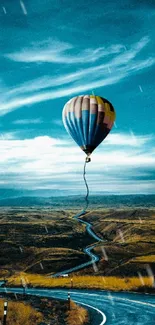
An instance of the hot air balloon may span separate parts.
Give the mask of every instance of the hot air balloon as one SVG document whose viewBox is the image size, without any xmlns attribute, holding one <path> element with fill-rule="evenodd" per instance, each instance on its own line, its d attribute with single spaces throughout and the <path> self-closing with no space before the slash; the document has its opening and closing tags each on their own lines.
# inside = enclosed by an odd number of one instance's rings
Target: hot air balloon
<svg viewBox="0 0 155 325">
<path fill-rule="evenodd" d="M 106 137 L 109 133 L 114 123 L 115 119 L 115 111 L 111 103 L 106 99 L 98 96 L 92 95 L 84 95 L 82 96 L 78 96 L 73 98 L 68 101 L 64 107 L 63 112 L 63 122 L 66 129 L 75 141 L 86 154 L 86 162 L 90 162 L 90 155 L 95 149 Z"/>
</svg>

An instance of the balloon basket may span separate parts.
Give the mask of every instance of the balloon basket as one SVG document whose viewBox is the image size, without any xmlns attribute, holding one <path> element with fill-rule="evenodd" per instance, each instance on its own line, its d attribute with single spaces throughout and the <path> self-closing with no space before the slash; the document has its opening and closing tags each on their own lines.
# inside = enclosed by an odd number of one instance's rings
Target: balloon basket
<svg viewBox="0 0 155 325">
<path fill-rule="evenodd" d="M 86 163 L 87 163 L 91 162 L 91 158 L 87 156 L 86 159 Z"/>
</svg>

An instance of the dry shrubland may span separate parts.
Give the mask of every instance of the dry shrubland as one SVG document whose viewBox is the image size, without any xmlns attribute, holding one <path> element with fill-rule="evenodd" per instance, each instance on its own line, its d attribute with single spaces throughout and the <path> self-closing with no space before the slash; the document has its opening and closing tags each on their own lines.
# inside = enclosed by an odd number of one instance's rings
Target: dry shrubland
<svg viewBox="0 0 155 325">
<path fill-rule="evenodd" d="M 7 294 L 6 298 L 0 299 L 0 325 L 3 321 L 3 311 L 4 301 L 8 300 L 8 306 L 7 325 L 39 325 L 43 324 L 48 325 L 46 324 L 57 325 L 84 325 L 88 323 L 89 316 L 87 310 L 81 307 L 72 301 L 68 305 L 68 301 L 60 301 L 56 299 L 44 298 L 39 297 L 18 295 L 17 301 L 14 294 Z"/>
<path fill-rule="evenodd" d="M 87 310 L 83 308 L 78 305 L 76 305 L 72 300 L 70 303 L 70 309 L 67 313 L 66 322 L 67 325 L 83 325 L 88 323 L 88 314 Z"/>
<path fill-rule="evenodd" d="M 31 325 L 36 325 L 40 323 L 43 319 L 43 314 L 37 311 L 29 305 L 27 305 L 21 302 L 17 302 L 9 301 L 8 304 L 8 310 L 7 321 L 7 325 Z M 4 300 L 0 300 L 0 319 L 3 319 L 3 312 Z"/>
<path fill-rule="evenodd" d="M 107 290 L 120 291 L 130 290 L 129 291 L 135 290 L 134 291 L 146 288 L 153 288 L 154 282 L 154 278 L 150 276 L 143 276 L 143 284 L 140 277 L 126 277 L 124 278 L 112 276 L 100 276 L 86 275 L 84 276 L 72 276 L 73 287 L 76 288 L 103 289 Z M 63 278 L 64 277 L 56 278 L 46 277 L 42 275 L 34 274 L 28 274 L 20 273 L 22 274 L 15 275 L 9 278 L 8 282 L 8 286 L 21 286 L 21 279 L 27 283 L 28 287 L 45 287 L 54 288 L 58 287 L 65 288 L 71 288 L 71 277 Z"/>
</svg>

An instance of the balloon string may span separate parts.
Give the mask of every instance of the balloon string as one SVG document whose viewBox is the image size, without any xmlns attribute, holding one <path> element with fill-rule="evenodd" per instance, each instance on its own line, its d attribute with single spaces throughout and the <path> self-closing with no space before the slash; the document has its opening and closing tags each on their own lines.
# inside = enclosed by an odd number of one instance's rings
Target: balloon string
<svg viewBox="0 0 155 325">
<path fill-rule="evenodd" d="M 84 164 L 83 177 L 85 183 L 86 189 L 85 203 L 86 201 L 85 211 L 88 207 L 89 203 L 88 196 L 89 198 L 89 188 L 87 182 L 85 174 L 86 176 L 86 165 L 87 161 L 86 160 Z"/>
</svg>

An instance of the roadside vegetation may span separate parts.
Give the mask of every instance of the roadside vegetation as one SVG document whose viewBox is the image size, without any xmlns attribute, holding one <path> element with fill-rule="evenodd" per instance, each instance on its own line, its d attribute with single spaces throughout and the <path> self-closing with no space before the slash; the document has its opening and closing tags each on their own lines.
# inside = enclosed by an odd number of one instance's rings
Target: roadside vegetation
<svg viewBox="0 0 155 325">
<path fill-rule="evenodd" d="M 83 289 L 81 288 L 90 289 L 99 289 L 117 291 L 136 291 L 148 289 L 153 290 L 154 286 L 154 277 L 143 276 L 142 279 L 138 277 L 127 277 L 123 278 L 111 276 L 95 276 L 91 275 L 79 276 L 65 277 L 56 278 L 46 277 L 42 275 L 34 274 L 30 274 L 20 273 L 22 274 L 15 275 L 9 278 L 7 284 L 8 287 L 13 286 L 21 286 L 21 282 L 29 288 L 33 287 L 62 288 L 72 288 Z"/>
<path fill-rule="evenodd" d="M 89 316 L 87 311 L 85 308 L 81 307 L 75 303 L 71 300 L 69 305 L 68 301 L 61 301 L 54 299 L 37 297 L 33 296 L 24 296 L 20 294 L 16 295 L 16 299 L 14 294 L 4 294 L 4 295 L 8 302 L 7 325 L 68 325 L 84 325 L 88 323 Z M 0 325 L 3 321 L 3 308 L 5 299 L 0 298 Z"/>
<path fill-rule="evenodd" d="M 67 313 L 66 321 L 66 325 L 84 325 L 88 323 L 89 319 L 88 313 L 87 310 L 82 307 L 81 307 L 73 302 L 72 300 L 70 304 L 70 309 Z"/>
<path fill-rule="evenodd" d="M 21 302 L 17 302 L 9 301 L 8 304 L 8 310 L 7 321 L 7 325 L 29 325 L 31 324 L 36 325 L 40 324 L 43 320 L 43 314 L 40 312 L 39 312 L 33 308 L 29 305 L 27 305 Z M 2 324 L 3 315 L 3 311 L 4 301 L 3 299 L 0 299 L 0 319 Z"/>
<path fill-rule="evenodd" d="M 87 233 L 85 225 L 80 223 L 72 217 L 76 212 L 72 210 L 53 210 L 42 208 L 15 208 L 1 209 L 0 214 L 1 229 L 0 240 L 0 249 L 2 253 L 0 259 L 0 280 L 8 280 L 7 285 L 19 286 L 23 285 L 41 287 L 71 287 L 71 276 L 73 279 L 73 288 L 92 288 L 110 290 L 124 290 L 136 291 L 140 290 L 149 292 L 154 290 L 155 260 L 155 208 L 131 208 L 110 209 L 97 209 L 89 212 L 80 218 L 92 224 L 93 231 L 101 238 L 101 241 L 95 243 L 94 252 L 101 258 L 98 263 L 73 273 L 70 277 L 64 278 L 52 278 L 53 274 L 57 273 L 81 264 L 89 259 L 88 255 L 83 252 L 83 248 L 94 244 L 95 240 Z"/>
</svg>

